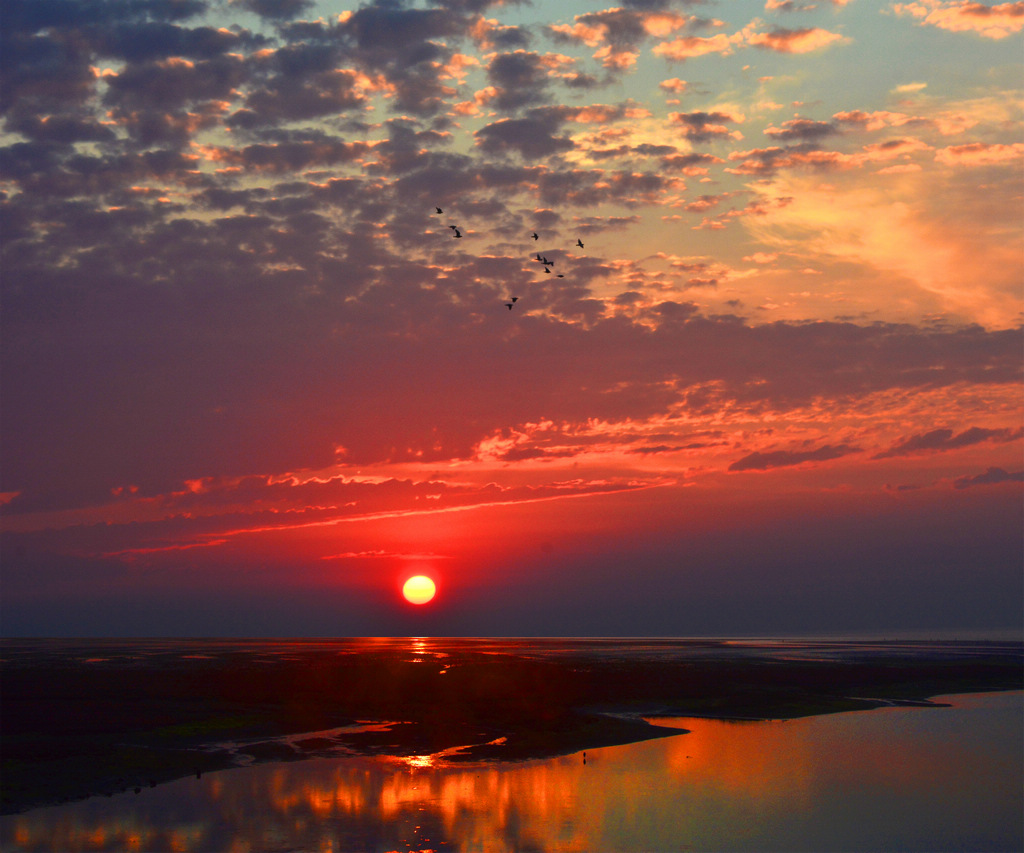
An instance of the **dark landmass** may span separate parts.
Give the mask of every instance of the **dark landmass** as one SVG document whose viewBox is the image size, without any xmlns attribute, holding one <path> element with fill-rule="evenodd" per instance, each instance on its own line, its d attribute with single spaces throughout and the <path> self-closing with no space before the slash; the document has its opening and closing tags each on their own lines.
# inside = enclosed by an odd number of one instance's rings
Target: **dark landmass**
<svg viewBox="0 0 1024 853">
<path fill-rule="evenodd" d="M 447 750 L 448 761 L 523 760 L 677 734 L 682 730 L 651 725 L 640 716 L 710 716 L 737 719 L 777 719 L 872 708 L 890 704 L 915 704 L 939 694 L 1024 689 L 1021 647 L 976 645 L 969 654 L 928 647 L 866 652 L 853 643 L 845 653 L 821 659 L 787 659 L 770 653 L 735 655 L 721 643 L 721 653 L 636 660 L 580 653 L 550 657 L 458 651 L 436 658 L 393 647 L 343 655 L 323 642 L 309 645 L 290 643 L 286 655 L 245 650 L 208 656 L 183 655 L 180 648 L 162 655 L 110 657 L 90 660 L 82 656 L 4 654 L 0 675 L 0 813 L 10 813 L 49 803 L 128 790 L 253 761 L 275 761 L 343 754 L 424 755 Z"/>
</svg>

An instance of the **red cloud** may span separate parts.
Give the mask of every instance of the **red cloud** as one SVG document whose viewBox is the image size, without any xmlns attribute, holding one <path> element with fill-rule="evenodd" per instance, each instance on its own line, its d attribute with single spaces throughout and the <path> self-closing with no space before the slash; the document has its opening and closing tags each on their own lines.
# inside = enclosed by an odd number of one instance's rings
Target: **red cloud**
<svg viewBox="0 0 1024 853">
<path fill-rule="evenodd" d="M 894 444 L 889 450 L 877 454 L 872 458 L 879 459 L 927 453 L 935 453 L 953 450 L 989 441 L 1003 443 L 1016 440 L 1024 436 L 1024 430 L 994 429 L 972 427 L 954 436 L 953 430 L 942 428 L 923 433 L 912 435 Z"/>
<path fill-rule="evenodd" d="M 729 466 L 729 471 L 764 470 L 781 467 L 790 467 L 809 462 L 827 461 L 858 452 L 860 448 L 844 444 L 839 445 L 825 445 L 810 451 L 784 451 L 754 452 L 736 461 Z"/>
</svg>

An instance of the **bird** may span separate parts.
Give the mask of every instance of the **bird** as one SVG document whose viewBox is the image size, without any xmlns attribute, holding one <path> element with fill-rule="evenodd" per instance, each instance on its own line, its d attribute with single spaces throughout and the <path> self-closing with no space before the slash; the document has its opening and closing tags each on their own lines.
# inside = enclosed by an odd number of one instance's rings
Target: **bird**
<svg viewBox="0 0 1024 853">
<path fill-rule="evenodd" d="M 535 232 L 533 232 L 532 235 L 531 235 L 534 240 L 538 240 L 539 239 L 539 235 Z"/>
<path fill-rule="evenodd" d="M 451 223 L 448 227 L 453 230 L 457 230 L 457 226 L 452 224 Z"/>
<path fill-rule="evenodd" d="M 544 271 L 546 274 L 550 274 L 550 269 L 548 266 L 544 266 Z"/>
<path fill-rule="evenodd" d="M 442 214 L 443 212 L 442 208 L 438 207 L 435 207 L 436 213 L 438 214 Z"/>
<path fill-rule="evenodd" d="M 511 302 L 515 303 L 518 299 L 518 297 L 514 296 L 512 297 L 511 298 Z"/>
<path fill-rule="evenodd" d="M 562 274 L 557 274 L 557 277 L 562 278 L 565 276 Z"/>
<path fill-rule="evenodd" d="M 460 238 L 463 236 L 459 230 L 455 227 L 453 225 L 454 234 L 454 238 Z"/>
<path fill-rule="evenodd" d="M 576 242 L 576 245 L 581 248 L 584 248 L 584 245 L 582 241 L 578 238 Z"/>
<path fill-rule="evenodd" d="M 507 308 L 512 311 L 513 305 L 510 301 L 509 303 L 505 303 Z"/>
</svg>

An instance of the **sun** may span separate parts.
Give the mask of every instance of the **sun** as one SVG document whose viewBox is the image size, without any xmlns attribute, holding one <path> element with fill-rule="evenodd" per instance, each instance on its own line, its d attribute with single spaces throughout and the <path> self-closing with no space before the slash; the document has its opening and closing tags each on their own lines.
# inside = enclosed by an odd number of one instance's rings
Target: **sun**
<svg viewBox="0 0 1024 853">
<path fill-rule="evenodd" d="M 434 598 L 436 591 L 436 587 L 434 581 L 429 577 L 422 575 L 417 575 L 408 579 L 405 583 L 402 591 L 404 596 L 410 603 L 419 605 L 427 603 Z"/>
</svg>

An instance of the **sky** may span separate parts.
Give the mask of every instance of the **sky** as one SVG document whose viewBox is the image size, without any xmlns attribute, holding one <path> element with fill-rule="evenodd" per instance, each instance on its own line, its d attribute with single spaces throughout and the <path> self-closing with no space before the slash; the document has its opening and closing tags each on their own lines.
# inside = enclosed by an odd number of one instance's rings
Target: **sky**
<svg viewBox="0 0 1024 853">
<path fill-rule="evenodd" d="M 718 635 L 1021 631 L 1024 626 L 1022 321 L 1024 122 L 1021 93 L 1024 4 L 953 0 L 641 0 L 541 3 L 482 0 L 3 0 L 0 159 L 2 282 L 0 361 L 0 629 L 5 635 L 376 636 Z M 402 583 L 416 573 L 435 579 L 437 597 L 419 608 L 401 600 Z"/>
</svg>

